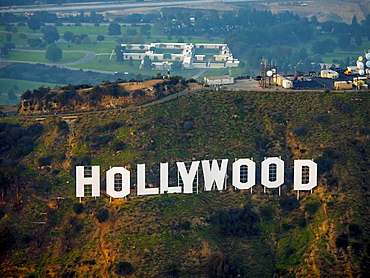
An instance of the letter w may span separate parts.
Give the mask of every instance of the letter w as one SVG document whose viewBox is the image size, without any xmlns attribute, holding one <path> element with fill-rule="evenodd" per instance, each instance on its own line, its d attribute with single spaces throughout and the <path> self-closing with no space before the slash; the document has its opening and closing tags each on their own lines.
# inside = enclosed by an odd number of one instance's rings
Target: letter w
<svg viewBox="0 0 370 278">
<path fill-rule="evenodd" d="M 203 173 L 205 181 L 205 184 L 204 191 L 211 191 L 213 186 L 213 184 L 215 184 L 218 190 L 223 190 L 225 186 L 226 187 L 225 183 L 227 166 L 228 162 L 228 159 L 222 159 L 221 168 L 219 168 L 217 160 L 213 160 L 212 162 L 212 166 L 210 168 L 210 164 L 208 160 L 203 160 L 202 163 Z"/>
</svg>

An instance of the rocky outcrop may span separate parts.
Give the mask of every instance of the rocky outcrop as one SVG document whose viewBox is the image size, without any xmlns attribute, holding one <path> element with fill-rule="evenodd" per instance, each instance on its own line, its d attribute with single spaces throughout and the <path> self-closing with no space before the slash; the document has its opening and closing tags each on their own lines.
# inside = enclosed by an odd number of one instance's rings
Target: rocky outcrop
<svg viewBox="0 0 370 278">
<path fill-rule="evenodd" d="M 183 89 L 184 84 L 178 80 L 172 80 L 155 79 L 142 82 L 116 83 L 110 83 L 93 87 L 86 85 L 77 85 L 79 86 L 70 85 L 63 87 L 59 90 L 53 90 L 43 87 L 33 91 L 27 91 L 23 94 L 18 113 L 23 115 L 38 114 L 50 114 L 74 112 L 92 111 L 116 108 L 122 108 L 134 105 L 139 105 L 150 102 L 168 95 L 178 92 Z"/>
</svg>

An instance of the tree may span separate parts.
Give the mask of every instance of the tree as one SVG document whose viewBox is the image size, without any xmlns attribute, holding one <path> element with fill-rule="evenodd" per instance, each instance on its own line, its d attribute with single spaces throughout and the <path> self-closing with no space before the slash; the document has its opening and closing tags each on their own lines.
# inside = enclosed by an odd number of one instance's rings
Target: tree
<svg viewBox="0 0 370 278">
<path fill-rule="evenodd" d="M 335 42 L 331 39 L 325 39 L 327 40 L 319 41 L 315 42 L 312 46 L 312 51 L 315 53 L 320 54 L 324 54 L 330 52 L 330 53 L 334 51 L 335 47 Z"/>
<path fill-rule="evenodd" d="M 74 37 L 74 33 L 70 31 L 66 31 L 63 36 L 64 40 L 65 40 L 69 43 L 72 39 Z"/>
<path fill-rule="evenodd" d="M 35 31 L 40 29 L 41 28 L 41 24 L 40 19 L 39 17 L 32 17 L 28 20 L 27 24 L 28 28 L 34 31 L 35 33 Z"/>
<path fill-rule="evenodd" d="M 13 89 L 10 88 L 7 93 L 8 93 L 8 99 L 11 100 L 16 100 L 17 98 L 17 97 L 14 92 Z"/>
<path fill-rule="evenodd" d="M 77 44 L 81 44 L 82 42 L 82 40 L 80 36 L 75 36 L 74 39 L 74 43 Z"/>
<path fill-rule="evenodd" d="M 7 55 L 9 52 L 8 47 L 7 49 L 4 45 L 3 47 L 0 47 L 0 55 L 1 57 Z"/>
<path fill-rule="evenodd" d="M 100 42 L 105 40 L 105 36 L 103 35 L 98 35 L 96 39 L 96 40 Z"/>
<path fill-rule="evenodd" d="M 150 36 L 150 32 L 149 32 L 151 28 L 152 27 L 148 24 L 144 25 L 142 25 L 140 29 L 140 32 L 142 35 L 147 37 Z"/>
<path fill-rule="evenodd" d="M 144 44 L 145 42 L 144 37 L 143 39 L 142 35 L 138 34 L 132 38 L 132 43 L 135 44 Z"/>
<path fill-rule="evenodd" d="M 338 47 L 342 48 L 344 50 L 348 49 L 350 45 L 351 41 L 351 37 L 348 35 L 343 35 L 338 38 Z"/>
<path fill-rule="evenodd" d="M 357 47 L 358 47 L 362 46 L 362 42 L 363 43 L 360 29 L 357 29 L 355 35 L 355 42 Z"/>
<path fill-rule="evenodd" d="M 5 43 L 4 46 L 5 47 L 9 50 L 14 49 L 15 49 L 15 44 L 13 43 Z"/>
<path fill-rule="evenodd" d="M 109 211 L 105 208 L 100 208 L 97 212 L 96 217 L 100 223 L 105 222 L 109 217 Z"/>
<path fill-rule="evenodd" d="M 152 60 L 148 57 L 150 56 L 145 56 L 144 58 L 143 69 L 145 69 L 150 70 L 152 67 Z"/>
<path fill-rule="evenodd" d="M 73 205 L 73 209 L 76 214 L 79 214 L 83 212 L 84 208 L 83 204 L 81 203 L 74 203 Z"/>
<path fill-rule="evenodd" d="M 89 37 L 85 37 L 82 42 L 84 44 L 91 44 L 91 41 Z"/>
<path fill-rule="evenodd" d="M 123 47 L 121 45 L 117 45 L 115 48 L 116 57 L 116 61 L 118 62 L 122 62 L 124 61 L 123 52 L 122 53 Z"/>
<path fill-rule="evenodd" d="M 11 32 L 12 25 L 11 25 L 7 23 L 5 26 L 5 31 L 10 32 Z"/>
<path fill-rule="evenodd" d="M 115 22 L 112 22 L 108 27 L 108 35 L 113 36 L 121 35 L 121 28 L 119 24 Z"/>
<path fill-rule="evenodd" d="M 59 61 L 62 57 L 62 49 L 58 47 L 54 44 L 52 44 L 48 46 L 45 53 L 45 58 L 52 61 Z"/>
<path fill-rule="evenodd" d="M 134 267 L 128 262 L 122 261 L 117 264 L 116 269 L 115 271 L 117 275 L 122 276 L 130 274 L 134 271 Z"/>
<path fill-rule="evenodd" d="M 41 45 L 42 43 L 41 39 L 37 38 L 36 39 L 32 38 L 28 38 L 30 39 L 27 39 L 27 43 L 28 43 L 30 47 L 37 47 Z"/>
<path fill-rule="evenodd" d="M 18 33 L 18 29 L 14 26 L 12 26 L 11 31 L 13 33 Z"/>
<path fill-rule="evenodd" d="M 237 272 L 235 263 L 232 258 L 220 252 L 216 252 L 212 254 L 211 255 L 208 259 L 207 265 L 208 275 L 211 278 L 216 278 L 233 277 L 237 277 Z"/>
<path fill-rule="evenodd" d="M 42 34 L 43 32 L 45 42 L 49 44 L 53 43 L 58 40 L 60 39 L 59 33 L 56 27 L 51 25 L 47 25 L 41 29 Z"/>
</svg>

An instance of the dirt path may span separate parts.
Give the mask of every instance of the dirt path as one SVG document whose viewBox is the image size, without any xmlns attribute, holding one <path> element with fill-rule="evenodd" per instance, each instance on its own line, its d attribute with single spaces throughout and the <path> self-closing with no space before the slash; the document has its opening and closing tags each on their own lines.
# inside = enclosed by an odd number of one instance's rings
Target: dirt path
<svg viewBox="0 0 370 278">
<path fill-rule="evenodd" d="M 105 228 L 103 224 L 99 223 L 95 218 L 92 218 L 96 228 L 96 232 L 94 234 L 94 238 L 97 238 L 97 250 L 101 255 L 104 259 L 104 265 L 102 269 L 99 271 L 103 274 L 102 277 L 111 277 L 111 276 L 108 270 L 109 266 L 109 260 L 105 252 L 104 251 L 104 241 L 103 236 L 104 238 L 104 232 Z"/>
</svg>

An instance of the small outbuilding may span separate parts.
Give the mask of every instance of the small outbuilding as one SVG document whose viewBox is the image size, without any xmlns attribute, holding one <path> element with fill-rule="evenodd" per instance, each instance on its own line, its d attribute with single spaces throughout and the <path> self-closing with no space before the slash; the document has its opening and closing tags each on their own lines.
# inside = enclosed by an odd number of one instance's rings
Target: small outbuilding
<svg viewBox="0 0 370 278">
<path fill-rule="evenodd" d="M 336 81 L 335 83 L 334 81 L 334 86 L 336 90 L 345 90 L 352 89 L 353 85 L 353 82 L 351 81 Z"/>
<path fill-rule="evenodd" d="M 213 86 L 216 85 L 227 85 L 234 84 L 234 78 L 231 76 L 215 76 L 211 77 L 204 77 L 204 83 L 207 85 Z"/>
<path fill-rule="evenodd" d="M 320 74 L 322 78 L 326 78 L 337 79 L 339 76 L 338 72 L 336 72 L 332 70 L 322 70 L 320 73 Z"/>
</svg>

